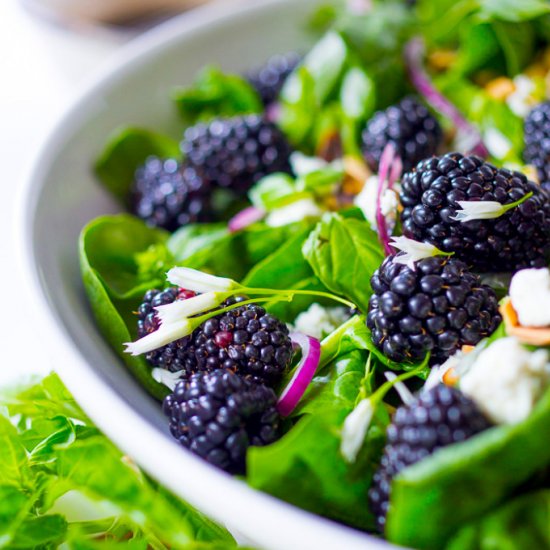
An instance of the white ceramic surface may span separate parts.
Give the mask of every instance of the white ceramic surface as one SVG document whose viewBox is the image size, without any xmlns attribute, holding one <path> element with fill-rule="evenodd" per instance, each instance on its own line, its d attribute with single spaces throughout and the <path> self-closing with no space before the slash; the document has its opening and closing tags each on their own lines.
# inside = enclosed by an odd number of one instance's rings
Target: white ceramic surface
<svg viewBox="0 0 550 550">
<path fill-rule="evenodd" d="M 189 82 L 203 65 L 214 62 L 228 70 L 239 71 L 258 64 L 275 52 L 306 48 L 309 39 L 304 32 L 304 21 L 317 0 L 264 0 L 253 2 L 241 1 L 211 5 L 166 23 L 126 47 L 117 60 L 98 76 L 63 118 L 38 156 L 21 202 L 20 219 L 22 262 L 38 331 L 58 371 L 83 408 L 111 438 L 153 476 L 208 515 L 242 533 L 253 543 L 263 548 L 297 550 L 391 548 L 379 540 L 308 513 L 250 488 L 183 450 L 170 437 L 159 405 L 146 395 L 105 342 L 94 324 L 80 281 L 77 253 L 78 234 L 85 223 L 98 215 L 117 211 L 117 206 L 95 181 L 90 166 L 109 134 L 120 125 L 138 125 L 175 133 L 178 126 L 175 111 L 168 96 L 172 86 Z"/>
</svg>

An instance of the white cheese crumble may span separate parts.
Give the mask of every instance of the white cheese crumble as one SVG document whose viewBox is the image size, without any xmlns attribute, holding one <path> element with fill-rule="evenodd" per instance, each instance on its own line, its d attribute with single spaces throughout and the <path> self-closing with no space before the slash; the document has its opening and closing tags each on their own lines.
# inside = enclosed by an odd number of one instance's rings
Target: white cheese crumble
<svg viewBox="0 0 550 550">
<path fill-rule="evenodd" d="M 502 159 L 508 155 L 513 146 L 510 140 L 503 134 L 495 128 L 491 126 L 484 134 L 484 142 L 491 155 L 497 158 Z"/>
<path fill-rule="evenodd" d="M 309 198 L 305 198 L 291 203 L 280 208 L 276 209 L 269 213 L 265 221 L 266 224 L 272 227 L 277 227 L 300 221 L 308 217 L 317 217 L 322 215 L 322 211 L 315 201 Z"/>
<path fill-rule="evenodd" d="M 515 91 L 506 98 L 506 102 L 511 111 L 520 118 L 525 118 L 532 108 L 534 103 L 532 95 L 536 87 L 532 79 L 531 79 L 525 75 L 520 74 L 513 79 Z"/>
<path fill-rule="evenodd" d="M 519 270 L 512 278 L 509 292 L 512 305 L 517 314 L 520 325 L 528 327 L 545 327 L 550 326 L 550 270 L 547 268 L 533 269 Z"/>
<path fill-rule="evenodd" d="M 294 323 L 295 330 L 303 333 L 314 338 L 321 339 L 331 333 L 349 318 L 348 311 L 343 307 L 336 307 L 326 308 L 317 303 L 313 303 L 306 311 L 299 314 Z"/>
<path fill-rule="evenodd" d="M 343 425 L 341 437 L 340 451 L 348 463 L 353 463 L 356 459 L 371 423 L 375 409 L 371 400 L 368 398 L 362 400 L 350 414 L 346 418 Z"/>
<path fill-rule="evenodd" d="M 361 209 L 365 217 L 370 224 L 371 228 L 375 231 L 377 230 L 376 215 L 376 207 L 378 184 L 378 176 L 374 175 L 367 179 L 363 188 L 359 194 L 354 198 L 354 204 Z M 393 189 L 386 189 L 383 193 L 381 199 L 381 209 L 382 215 L 386 218 L 390 232 L 394 229 L 397 216 L 398 200 L 397 192 Z"/>
<path fill-rule="evenodd" d="M 550 382 L 550 365 L 547 351 L 542 349 L 532 352 L 523 347 L 515 338 L 509 337 L 497 340 L 480 353 L 473 365 L 460 379 L 460 389 L 473 400 L 488 417 L 497 424 L 516 424 L 526 419 L 534 408 L 536 402 Z"/>
</svg>

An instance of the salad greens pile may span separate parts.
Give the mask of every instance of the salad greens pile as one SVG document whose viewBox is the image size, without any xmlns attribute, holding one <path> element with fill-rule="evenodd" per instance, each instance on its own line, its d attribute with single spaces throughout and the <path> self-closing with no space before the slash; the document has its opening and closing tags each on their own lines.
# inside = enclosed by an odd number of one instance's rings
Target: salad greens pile
<svg viewBox="0 0 550 550">
<path fill-rule="evenodd" d="M 378 0 L 364 14 L 326 6 L 311 20 L 320 36 L 283 86 L 278 107 L 278 124 L 301 155 L 321 157 L 309 168 L 296 161 L 295 175 L 273 174 L 259 181 L 249 192 L 250 203 L 269 214 L 309 198 L 318 206 L 318 213 L 286 223 L 269 223 L 269 218 L 232 232 L 226 222 L 236 209 L 222 198 L 218 222 L 185 225 L 173 233 L 152 227 L 128 213 L 98 217 L 84 228 L 78 245 L 83 281 L 97 323 L 105 337 L 147 392 L 161 401 L 171 390 L 154 379 L 145 357 L 124 353 L 123 344 L 137 339 L 136 312 L 146 290 L 166 287 L 165 273 L 174 266 L 184 266 L 233 279 L 248 287 L 328 292 L 344 297 L 357 305 L 347 321 L 322 341 L 320 365 L 302 400 L 286 422 L 286 432 L 276 444 L 248 449 L 246 483 L 295 505 L 365 531 L 374 532 L 375 520 L 367 505 L 367 493 L 385 445 L 385 431 L 400 400 L 393 389 L 376 409 L 363 441 L 350 458 L 341 452 L 344 420 L 385 382 L 384 372 L 409 373 L 408 388 L 417 391 L 429 375 L 428 357 L 420 364 L 392 362 L 375 347 L 364 321 L 372 291 L 369 280 L 384 258 L 384 250 L 363 211 L 340 193 L 351 170 L 341 159 L 360 158 L 360 132 L 371 115 L 412 91 L 403 57 L 404 46 L 413 36 L 422 36 L 434 85 L 480 130 L 493 162 L 530 172 L 522 163 L 523 117 L 497 86 L 529 77 L 532 86 L 523 100 L 531 105 L 545 98 L 549 75 L 543 49 L 550 40 L 550 4 L 543 0 L 419 0 L 415 2 Z M 120 460 L 120 455 L 69 399 L 56 378 L 50 377 L 43 384 L 18 395 L 8 407 L 9 416 L 21 415 L 15 427 L 3 417 L 5 501 L 26 502 L 24 513 L 10 518 L 10 507 L 4 510 L 13 547 L 26 547 L 17 537 L 22 525 L 48 525 L 24 533 L 36 533 L 33 546 L 66 539 L 77 548 L 95 548 L 100 542 L 82 542 L 83 536 L 105 527 L 106 521 L 73 525 L 58 514 L 46 513 L 62 493 L 77 489 L 112 500 L 118 511 L 112 537 L 132 532 L 137 549 L 142 540 L 176 547 L 199 536 L 202 545 L 231 542 L 227 535 Z M 392 510 L 386 535 L 391 542 L 422 548 L 550 548 L 550 484 L 544 474 L 550 462 L 550 393 L 549 389 L 526 421 L 512 426 L 498 426 L 460 444 L 442 450 L 403 471 L 392 484 Z M 258 94 L 245 79 L 210 66 L 189 86 L 172 91 L 176 111 L 181 117 L 181 128 L 216 117 L 262 112 Z M 179 154 L 177 141 L 158 132 L 163 129 L 122 128 L 112 137 L 94 166 L 100 181 L 125 207 L 136 169 L 150 154 L 168 158 Z M 275 301 L 265 307 L 288 324 L 315 302 L 328 305 L 325 299 L 302 295 L 289 302 Z M 137 524 L 129 510 L 148 510 L 146 524 Z M 456 137 L 447 118 L 439 117 L 449 143 Z M 92 454 L 103 471 L 91 475 Z M 490 340 L 507 335 L 502 327 Z M 546 481 L 530 486 L 538 474 Z"/>
<path fill-rule="evenodd" d="M 42 380 L 25 386 L 2 391 L 0 402 L 0 547 L 10 549 L 52 549 L 60 547 L 76 550 L 93 550 L 126 548 L 130 550 L 148 550 L 186 549 L 223 550 L 237 546 L 229 533 L 178 499 L 150 478 L 104 436 L 79 407 L 57 376 L 53 373 Z"/>
</svg>

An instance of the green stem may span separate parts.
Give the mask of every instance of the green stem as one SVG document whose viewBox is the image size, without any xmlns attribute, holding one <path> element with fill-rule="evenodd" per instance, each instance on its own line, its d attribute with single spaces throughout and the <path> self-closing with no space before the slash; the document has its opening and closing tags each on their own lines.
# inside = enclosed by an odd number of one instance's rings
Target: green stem
<svg viewBox="0 0 550 550">
<path fill-rule="evenodd" d="M 389 380 L 382 384 L 370 397 L 370 398 L 375 406 L 379 404 L 383 399 L 389 390 L 397 383 L 406 380 L 415 376 L 424 370 L 425 367 L 424 362 L 416 368 L 402 374 L 398 376 L 393 380 Z"/>
<path fill-rule="evenodd" d="M 533 196 L 533 192 L 531 191 L 524 196 L 520 199 L 512 203 L 505 205 L 502 206 L 503 214 L 512 209 L 520 205 L 531 197 Z"/>
<path fill-rule="evenodd" d="M 296 295 L 305 295 L 323 297 L 343 304 L 351 308 L 355 308 L 357 306 L 352 302 L 350 301 L 328 292 L 308 290 L 290 289 L 278 290 L 274 289 L 254 288 L 243 287 L 238 291 L 248 294 L 264 295 L 267 294 L 276 296 L 277 295 L 291 295 L 291 299 Z"/>
</svg>

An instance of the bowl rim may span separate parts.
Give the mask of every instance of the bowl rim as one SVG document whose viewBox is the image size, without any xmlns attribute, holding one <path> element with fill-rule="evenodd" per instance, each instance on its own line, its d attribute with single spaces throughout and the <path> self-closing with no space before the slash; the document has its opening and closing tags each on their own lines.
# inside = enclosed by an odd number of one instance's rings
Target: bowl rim
<svg viewBox="0 0 550 550">
<path fill-rule="evenodd" d="M 294 0 L 234 0 L 212 2 L 175 17 L 146 32 L 125 45 L 87 81 L 51 130 L 35 155 L 18 197 L 16 217 L 17 261 L 26 287 L 29 291 L 28 306 L 38 332 L 52 359 L 58 356 L 53 366 L 83 409 L 116 445 L 131 456 L 151 475 L 183 499 L 217 521 L 248 536 L 251 517 L 248 511 L 253 510 L 255 527 L 249 538 L 267 548 L 308 549 L 307 534 L 315 533 L 315 548 L 386 549 L 398 547 L 367 534 L 302 509 L 255 489 L 210 465 L 182 448 L 162 433 L 104 382 L 90 366 L 77 345 L 65 332 L 63 323 L 49 303 L 46 284 L 42 277 L 39 263 L 34 255 L 33 231 L 39 194 L 47 178 L 48 168 L 62 147 L 87 119 L 89 99 L 124 78 L 186 36 L 206 32 L 210 24 L 238 18 L 246 14 L 259 14 L 269 6 L 291 4 Z M 94 395 L 101 395 L 109 407 L 94 407 Z M 177 468 L 173 467 L 172 453 L 178 453 Z M 247 509 L 247 514 L 234 513 L 236 509 Z M 119 418 L 119 422 L 113 423 L 111 418 Z"/>
</svg>

